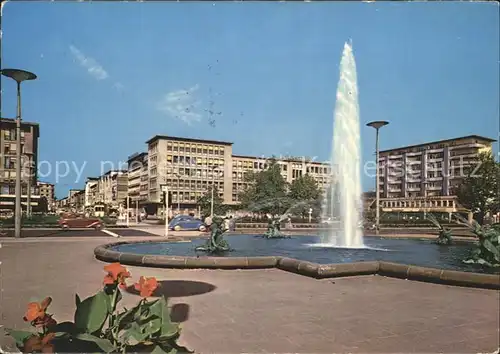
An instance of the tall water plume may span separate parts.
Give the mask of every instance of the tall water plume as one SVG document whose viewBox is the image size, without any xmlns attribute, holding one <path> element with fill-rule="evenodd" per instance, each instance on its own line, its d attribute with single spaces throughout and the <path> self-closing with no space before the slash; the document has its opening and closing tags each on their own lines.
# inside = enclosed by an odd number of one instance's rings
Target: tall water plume
<svg viewBox="0 0 500 354">
<path fill-rule="evenodd" d="M 327 231 L 323 236 L 322 243 L 338 247 L 351 247 L 355 248 L 364 247 L 363 240 L 362 220 L 361 169 L 359 108 L 356 66 L 351 43 L 345 43 L 340 65 L 340 77 L 337 89 L 333 127 L 330 183 L 325 196 L 322 213 L 324 219 L 329 220 Z"/>
</svg>

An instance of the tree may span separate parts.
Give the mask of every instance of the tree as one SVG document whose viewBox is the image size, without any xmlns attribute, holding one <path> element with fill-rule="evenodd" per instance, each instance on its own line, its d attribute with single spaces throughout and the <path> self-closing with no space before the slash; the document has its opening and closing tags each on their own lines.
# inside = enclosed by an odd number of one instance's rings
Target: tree
<svg viewBox="0 0 500 354">
<path fill-rule="evenodd" d="M 456 191 L 460 204 L 469 209 L 474 214 L 475 218 L 479 224 L 483 224 L 484 218 L 488 212 L 497 213 L 500 207 L 499 189 L 500 185 L 499 181 L 500 177 L 500 163 L 495 161 L 493 154 L 490 152 L 479 153 L 478 164 L 470 166 L 466 171 L 466 176 L 462 183 Z"/>
<path fill-rule="evenodd" d="M 312 208 L 315 215 L 318 215 L 321 209 L 322 195 L 321 189 L 315 179 L 310 174 L 306 174 L 294 180 L 290 185 L 289 196 L 293 204 L 293 212 L 300 214 L 304 217 L 309 214 L 309 209 Z"/>
<path fill-rule="evenodd" d="M 240 199 L 244 207 L 251 211 L 274 214 L 272 215 L 280 214 L 286 211 L 290 204 L 287 194 L 288 185 L 281 174 L 281 167 L 277 162 L 275 158 L 269 160 L 267 169 L 254 173 L 250 173 L 245 176 L 245 179 L 248 184 L 244 191 L 240 195 Z"/>
<path fill-rule="evenodd" d="M 220 197 L 219 192 L 217 187 L 209 186 L 206 193 L 198 199 L 197 203 L 200 207 L 202 215 L 210 215 L 211 210 L 212 196 L 212 187 L 214 191 L 213 196 L 214 194 L 214 210 L 213 208 L 214 215 L 220 215 L 225 213 L 226 211 L 225 205 L 223 205 L 223 199 Z"/>
<path fill-rule="evenodd" d="M 44 196 L 43 196 L 39 199 L 38 204 L 38 205 L 36 209 L 39 212 L 44 213 L 48 213 L 49 209 L 47 198 Z"/>
</svg>

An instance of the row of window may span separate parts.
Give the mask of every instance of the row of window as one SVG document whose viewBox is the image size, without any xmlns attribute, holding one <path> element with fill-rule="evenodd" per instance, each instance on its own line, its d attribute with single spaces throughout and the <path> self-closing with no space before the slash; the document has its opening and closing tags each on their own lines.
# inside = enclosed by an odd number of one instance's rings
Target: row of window
<svg viewBox="0 0 500 354">
<path fill-rule="evenodd" d="M 4 144 L 3 150 L 3 154 L 6 155 L 15 155 L 17 150 L 17 146 L 16 143 L 6 143 L 8 144 Z M 25 152 L 24 144 L 21 144 L 21 154 L 24 154 Z"/>
<path fill-rule="evenodd" d="M 402 154 L 404 153 L 421 152 L 428 150 L 433 150 L 440 149 L 444 148 L 444 144 L 439 144 L 437 145 L 431 145 L 424 147 L 415 148 L 398 151 L 395 151 L 391 156 Z M 472 154 L 477 153 L 477 149 L 468 147 L 464 147 L 462 148 L 458 147 L 457 149 L 450 151 L 449 156 L 456 156 L 468 154 Z M 444 158 L 444 152 L 439 152 L 435 153 L 428 153 L 428 158 L 433 159 Z M 413 156 L 407 158 L 420 161 L 422 159 L 422 155 Z M 457 144 L 450 144 L 450 146 L 456 146 L 468 144 L 472 144 L 474 142 L 469 142 Z M 383 159 L 389 156 L 385 156 L 380 158 Z M 474 143 L 478 143 L 477 139 Z"/>
<path fill-rule="evenodd" d="M 220 181 L 204 180 L 193 180 L 171 179 L 167 179 L 165 182 L 167 186 L 169 186 L 174 189 L 177 189 L 177 187 L 187 189 L 185 188 L 196 190 L 205 190 L 213 184 L 219 189 L 222 190 L 224 187 L 224 182 Z M 154 179 L 151 179 L 150 185 L 150 189 L 153 190 L 158 189 L 157 181 L 155 177 Z"/>
<path fill-rule="evenodd" d="M 181 152 L 195 154 L 215 155 L 224 156 L 224 148 L 222 147 L 210 145 L 195 144 L 183 143 L 177 143 L 167 142 L 167 151 L 177 152 Z"/>
<path fill-rule="evenodd" d="M 15 141 L 17 136 L 16 133 L 16 128 L 11 128 L 13 129 L 9 129 L 3 130 L 3 137 L 5 141 Z M 22 129 L 21 131 L 21 138 L 24 138 L 25 134 L 25 133 Z"/>
<path fill-rule="evenodd" d="M 382 174 L 386 166 L 389 171 L 394 170 L 400 171 L 404 170 L 415 171 L 422 170 L 422 164 L 417 164 L 406 162 L 408 163 L 404 164 L 401 159 L 396 161 L 389 161 L 387 164 L 383 161 L 379 163 L 379 169 Z M 457 159 L 450 160 L 448 163 L 449 168 L 458 168 L 466 164 L 472 162 L 476 162 L 477 158 L 473 156 L 468 157 L 463 157 L 459 160 Z M 442 167 L 446 165 L 441 161 L 428 161 L 425 166 L 427 170 L 444 168 Z"/>
<path fill-rule="evenodd" d="M 303 173 L 302 169 L 298 170 L 294 170 L 296 169 L 292 170 L 292 179 L 295 179 L 301 177 Z"/>
<path fill-rule="evenodd" d="M 179 168 L 176 173 L 173 171 L 169 171 L 165 174 L 168 176 L 175 176 L 180 178 L 185 177 L 208 178 L 215 178 L 219 179 L 224 177 L 224 171 L 218 170 L 194 168 L 193 169 L 187 168 Z M 155 178 L 158 174 L 158 169 L 155 167 L 150 170 L 150 176 Z"/>
<path fill-rule="evenodd" d="M 170 162 L 175 164 L 196 165 L 207 165 L 211 166 L 218 165 L 224 165 L 224 159 L 210 158 L 200 158 L 187 156 L 167 155 L 167 162 Z"/>
<path fill-rule="evenodd" d="M 412 208 L 425 207 L 454 207 L 454 203 L 453 200 L 427 200 L 423 200 L 413 201 L 382 201 L 382 207 L 393 207 L 391 208 L 398 207 Z"/>
<path fill-rule="evenodd" d="M 178 201 L 184 202 L 188 202 L 192 203 L 196 202 L 199 198 L 203 196 L 205 192 L 200 191 L 198 192 L 180 192 L 179 195 L 179 199 L 177 198 L 177 194 L 176 192 L 172 192 L 172 202 L 174 203 Z M 149 199 L 152 200 L 158 200 L 159 192 L 151 192 L 149 195 Z M 223 199 L 223 193 L 219 193 L 219 197 Z"/>
<path fill-rule="evenodd" d="M 7 185 L 2 185 L 0 188 L 0 193 L 4 195 L 15 195 L 15 186 L 14 184 L 11 184 Z M 37 195 L 39 191 L 37 187 L 32 185 L 31 190 L 32 195 Z M 26 195 L 27 193 L 27 186 L 25 185 L 21 187 L 22 191 L 22 195 Z"/>
</svg>

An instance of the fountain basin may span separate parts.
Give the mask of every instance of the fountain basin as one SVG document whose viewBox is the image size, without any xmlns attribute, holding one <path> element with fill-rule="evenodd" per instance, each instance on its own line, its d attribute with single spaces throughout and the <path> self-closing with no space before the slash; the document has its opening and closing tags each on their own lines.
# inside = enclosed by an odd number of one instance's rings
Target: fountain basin
<svg viewBox="0 0 500 354">
<path fill-rule="evenodd" d="M 378 274 L 393 277 L 457 285 L 500 289 L 500 275 L 485 273 L 492 270 L 462 263 L 461 259 L 471 248 L 472 244 L 457 244 L 450 246 L 438 246 L 427 240 L 389 239 L 370 237 L 367 241 L 369 247 L 389 249 L 387 251 L 350 249 L 314 248 L 307 246 L 317 238 L 310 236 L 298 236 L 287 239 L 265 239 L 251 235 L 240 235 L 227 238 L 234 251 L 217 257 L 206 256 L 202 253 L 196 254 L 194 248 L 203 243 L 205 239 L 195 239 L 191 243 L 147 241 L 121 242 L 98 246 L 94 252 L 97 259 L 109 262 L 119 262 L 127 265 L 169 268 L 250 269 L 276 268 L 315 278 L 325 278 L 354 275 Z"/>
</svg>

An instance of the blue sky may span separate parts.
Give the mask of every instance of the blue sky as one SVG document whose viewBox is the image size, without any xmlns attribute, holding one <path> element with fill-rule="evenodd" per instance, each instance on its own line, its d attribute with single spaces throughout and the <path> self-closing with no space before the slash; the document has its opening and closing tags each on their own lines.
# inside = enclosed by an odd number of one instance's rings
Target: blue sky
<svg viewBox="0 0 500 354">
<path fill-rule="evenodd" d="M 499 13 L 497 3 L 446 2 L 428 3 L 339 3 L 142 3 L 10 2 L 3 7 L 3 67 L 21 68 L 35 72 L 40 79 L 23 84 L 23 120 L 39 122 L 41 129 L 39 147 L 40 161 L 74 161 L 78 167 L 86 161 L 83 177 L 100 174 L 100 160 L 119 162 L 134 152 L 146 150 L 145 141 L 156 134 L 233 141 L 234 154 L 316 156 L 319 161 L 328 159 L 331 149 L 332 121 L 340 58 L 344 42 L 351 37 L 357 62 L 360 99 L 362 149 L 364 161 L 373 159 L 374 131 L 363 125 L 370 120 L 389 120 L 390 124 L 381 133 L 381 149 L 471 134 L 499 137 Z M 2 77 L 2 117 L 15 117 L 15 84 Z M 82 187 L 85 179 L 76 182 L 76 172 L 59 180 L 56 193 L 61 198 L 68 189 Z M 364 176 L 363 187 L 366 191 L 374 186 L 374 179 Z M 209 109 L 215 111 L 215 127 L 209 124 Z M 55 182 L 54 168 L 46 180 Z M 180 89 L 189 91 L 189 95 L 177 96 Z"/>
</svg>

